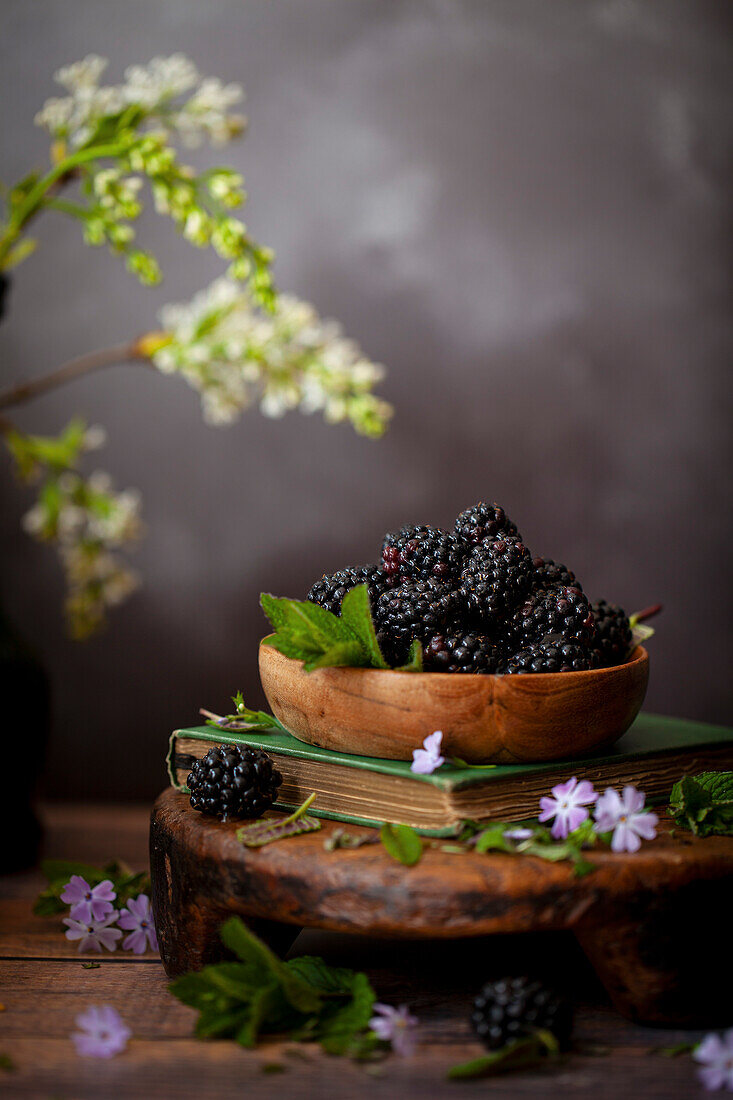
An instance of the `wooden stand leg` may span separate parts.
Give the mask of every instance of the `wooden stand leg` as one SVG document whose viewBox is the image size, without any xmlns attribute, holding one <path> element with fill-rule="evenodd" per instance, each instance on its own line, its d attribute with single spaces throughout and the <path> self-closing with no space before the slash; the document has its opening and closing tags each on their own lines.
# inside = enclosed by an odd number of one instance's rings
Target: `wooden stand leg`
<svg viewBox="0 0 733 1100">
<path fill-rule="evenodd" d="M 246 910 L 246 898 L 227 898 L 225 903 L 212 897 L 207 887 L 205 876 L 197 876 L 189 861 L 184 872 L 180 862 L 187 863 L 187 854 L 176 849 L 169 835 L 158 828 L 154 820 L 151 825 L 150 850 L 153 913 L 161 956 L 167 976 L 175 977 L 232 956 L 222 944 L 219 934 L 220 926 L 232 916 L 239 915 L 250 928 L 280 956 L 284 956 L 301 930 L 298 926 L 250 917 Z"/>
<path fill-rule="evenodd" d="M 617 1010 L 637 1023 L 661 1026 L 713 1027 L 725 1025 L 730 1016 L 729 992 L 733 978 L 733 954 L 731 950 L 728 909 L 721 882 L 693 882 L 681 889 L 646 899 L 646 904 L 631 907 L 623 914 L 611 913 L 604 920 L 578 926 L 573 931 Z"/>
</svg>

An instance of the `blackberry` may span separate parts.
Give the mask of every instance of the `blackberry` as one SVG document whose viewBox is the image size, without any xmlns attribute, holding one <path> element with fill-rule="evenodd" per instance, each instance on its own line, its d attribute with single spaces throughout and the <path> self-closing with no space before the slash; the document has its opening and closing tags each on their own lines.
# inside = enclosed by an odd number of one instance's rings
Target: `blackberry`
<svg viewBox="0 0 733 1100">
<path fill-rule="evenodd" d="M 398 584 L 407 579 L 436 579 L 449 584 L 459 577 L 464 549 L 455 537 L 447 531 L 427 525 L 415 526 L 404 526 L 399 531 L 386 534 L 382 548 L 382 567 L 391 584 Z"/>
<path fill-rule="evenodd" d="M 514 613 L 508 626 L 509 635 L 513 640 L 516 650 L 525 645 L 542 642 L 546 636 L 551 634 L 560 636 L 563 641 L 574 642 L 586 646 L 591 644 L 594 632 L 593 616 L 590 604 L 583 592 L 576 586 L 557 585 L 546 589 L 542 588 L 534 590 Z"/>
<path fill-rule="evenodd" d="M 595 665 L 594 657 L 590 650 L 573 642 L 569 642 L 551 635 L 545 641 L 529 645 L 510 657 L 500 670 L 503 674 L 547 673 L 589 670 Z"/>
<path fill-rule="evenodd" d="M 374 619 L 379 643 L 386 658 L 394 664 L 406 659 L 411 641 L 415 637 L 424 642 L 434 635 L 443 631 L 455 622 L 460 612 L 460 598 L 458 594 L 439 582 L 418 580 L 405 583 L 399 587 L 385 591 L 379 598 L 374 609 Z"/>
<path fill-rule="evenodd" d="M 556 563 L 552 560 L 536 557 L 533 561 L 536 578 L 536 586 L 546 588 L 557 585 L 576 587 L 582 591 L 582 586 L 573 572 L 564 565 Z"/>
<path fill-rule="evenodd" d="M 387 576 L 377 565 L 365 565 L 357 567 L 348 567 L 331 574 L 324 574 L 321 579 L 314 583 L 308 593 L 307 599 L 321 606 L 335 614 L 340 615 L 341 603 L 346 593 L 356 585 L 367 583 L 371 600 L 375 602 L 378 597 L 387 587 Z"/>
<path fill-rule="evenodd" d="M 224 744 L 211 748 L 202 759 L 195 762 L 187 779 L 191 806 L 203 813 L 227 819 L 233 817 L 258 818 L 271 807 L 282 780 L 281 774 L 273 766 L 272 760 L 264 751 L 240 745 Z"/>
<path fill-rule="evenodd" d="M 461 591 L 470 615 L 482 623 L 490 630 L 495 629 L 502 614 L 515 606 L 529 588 L 532 580 L 532 558 L 525 545 L 517 538 L 503 536 L 490 542 L 476 545 L 467 556 L 461 576 Z"/>
<path fill-rule="evenodd" d="M 537 1029 L 550 1031 L 556 1038 L 561 1046 L 566 1046 L 569 1040 L 572 1026 L 572 1010 L 570 1004 L 539 981 L 524 976 L 508 978 L 486 983 L 475 998 L 471 1018 L 473 1028 L 479 1039 L 491 1050 L 497 1050 L 517 1039 L 530 1035 Z"/>
<path fill-rule="evenodd" d="M 483 543 L 501 535 L 506 535 L 521 538 L 515 525 L 506 515 L 503 509 L 495 503 L 491 504 L 480 502 L 474 506 L 464 511 L 457 517 L 454 527 L 456 537 L 468 545 Z"/>
<path fill-rule="evenodd" d="M 436 634 L 427 642 L 424 652 L 424 666 L 426 671 L 452 673 L 495 673 L 499 667 L 503 653 L 486 635 L 470 632 L 460 631 L 453 634 Z"/>
<path fill-rule="evenodd" d="M 632 633 L 629 620 L 623 609 L 604 600 L 600 600 L 592 606 L 592 611 L 595 629 L 592 648 L 600 667 L 608 667 L 622 663 L 626 660 L 631 645 Z"/>
</svg>

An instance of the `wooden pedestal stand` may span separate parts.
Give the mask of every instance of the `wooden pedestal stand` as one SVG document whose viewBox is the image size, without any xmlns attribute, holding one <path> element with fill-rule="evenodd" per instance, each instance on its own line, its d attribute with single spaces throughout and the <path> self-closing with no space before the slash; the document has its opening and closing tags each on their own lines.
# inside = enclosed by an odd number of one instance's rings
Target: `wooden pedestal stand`
<svg viewBox="0 0 733 1100">
<path fill-rule="evenodd" d="M 568 929 L 576 936 L 618 1011 L 638 1022 L 665 1025 L 712 1026 L 730 1023 L 728 995 L 733 967 L 730 933 L 730 904 L 733 897 L 733 838 L 712 837 L 702 840 L 686 834 L 669 837 L 669 828 L 633 856 L 615 855 L 606 851 L 589 854 L 598 869 L 577 879 L 568 863 L 553 864 L 527 856 L 455 854 L 428 847 L 418 865 L 408 869 L 391 859 L 379 844 L 328 853 L 322 844 L 334 825 L 325 821 L 321 831 L 251 850 L 236 842 L 237 822 L 223 824 L 191 810 L 187 796 L 170 789 L 160 795 L 152 811 L 150 842 L 154 914 L 163 961 L 168 975 L 178 975 L 223 957 L 217 928 L 235 913 L 281 954 L 286 951 L 302 927 L 406 938 L 451 938 Z"/>
</svg>

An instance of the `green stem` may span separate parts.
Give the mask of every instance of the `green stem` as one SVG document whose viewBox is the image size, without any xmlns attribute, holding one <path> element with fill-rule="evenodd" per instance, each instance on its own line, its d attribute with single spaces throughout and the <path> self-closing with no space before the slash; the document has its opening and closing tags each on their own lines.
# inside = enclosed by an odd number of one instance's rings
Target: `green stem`
<svg viewBox="0 0 733 1100">
<path fill-rule="evenodd" d="M 127 150 L 128 145 L 119 143 L 84 148 L 62 159 L 43 177 L 39 180 L 10 218 L 0 242 L 0 270 L 2 269 L 4 257 L 21 234 L 23 229 L 28 222 L 38 211 L 42 205 L 45 197 L 50 190 L 66 177 L 71 175 L 77 167 L 92 160 L 119 156 Z"/>
<path fill-rule="evenodd" d="M 283 821 L 278 823 L 279 826 L 283 826 L 298 820 L 304 816 L 309 808 L 316 798 L 317 794 L 314 791 L 305 801 L 302 805 Z"/>
</svg>

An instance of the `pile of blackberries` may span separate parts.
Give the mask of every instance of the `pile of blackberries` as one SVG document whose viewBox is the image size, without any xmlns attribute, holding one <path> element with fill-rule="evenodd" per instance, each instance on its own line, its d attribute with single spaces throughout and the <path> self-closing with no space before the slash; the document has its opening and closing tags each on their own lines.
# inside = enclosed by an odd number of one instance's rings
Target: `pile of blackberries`
<svg viewBox="0 0 733 1100">
<path fill-rule="evenodd" d="M 411 640 L 421 640 L 426 671 L 495 674 L 578 671 L 620 664 L 627 659 L 631 644 L 631 628 L 624 610 L 603 600 L 591 605 L 574 573 L 564 565 L 531 555 L 515 525 L 497 504 L 480 503 L 458 515 L 452 533 L 429 525 L 407 526 L 384 537 L 380 564 L 342 569 L 315 582 L 307 598 L 338 615 L 344 594 L 358 584 L 367 584 L 378 641 L 386 659 L 395 667 L 407 660 Z"/>
</svg>

